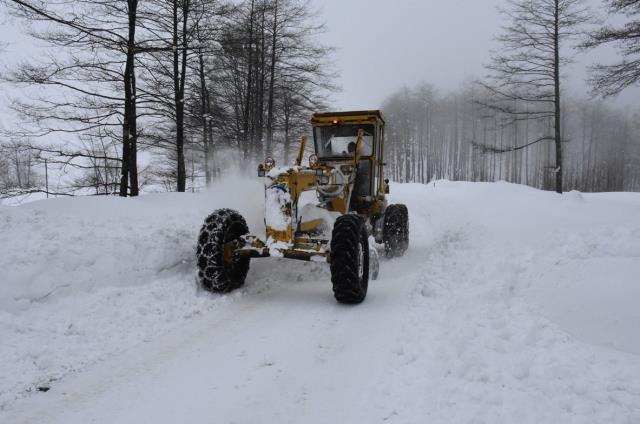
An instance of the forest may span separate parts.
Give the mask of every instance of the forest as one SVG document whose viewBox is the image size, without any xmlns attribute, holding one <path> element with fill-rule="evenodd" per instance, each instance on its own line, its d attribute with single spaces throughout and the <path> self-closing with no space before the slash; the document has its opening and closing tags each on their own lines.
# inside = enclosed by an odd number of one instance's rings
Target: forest
<svg viewBox="0 0 640 424">
<path fill-rule="evenodd" d="M 553 119 L 516 121 L 511 122 L 504 114 L 487 111 L 481 104 L 486 92 L 471 84 L 457 92 L 441 95 L 432 85 L 424 84 L 416 87 L 402 89 L 387 99 L 382 107 L 389 124 L 390 170 L 393 180 L 424 183 L 438 179 L 473 181 L 493 181 L 502 180 L 549 190 L 555 190 L 555 155 L 553 140 L 543 140 L 525 148 L 518 148 L 553 131 Z M 575 190 L 587 192 L 612 191 L 640 191 L 640 112 L 619 109 L 601 100 L 565 97 L 563 104 L 564 191 Z"/>
<path fill-rule="evenodd" d="M 0 129 L 0 199 L 39 192 L 48 195 L 105 195 L 136 196 L 142 192 L 202 190 L 226 173 L 238 170 L 252 176 L 258 163 L 268 156 L 288 165 L 293 161 L 300 137 L 308 132 L 311 113 L 333 109 L 330 95 L 338 90 L 340 65 L 333 60 L 334 46 L 323 45 L 320 37 L 326 28 L 314 3 L 304 0 L 77 0 L 71 8 L 67 0 L 0 0 L 0 5 L 12 18 L 24 23 L 24 35 L 43 48 L 39 57 L 13 65 L 2 71 L 1 84 L 8 91 L 15 123 Z M 609 25 L 581 0 L 510 0 L 502 11 L 505 26 L 495 30 L 502 47 L 487 60 L 486 75 L 465 82 L 456 90 L 446 92 L 427 82 L 399 88 L 378 105 L 386 119 L 387 174 L 393 181 L 426 183 L 439 179 L 478 181 L 507 181 L 555 191 L 640 191 L 640 109 L 620 108 L 608 99 L 640 82 L 640 0 L 604 0 L 609 13 L 624 19 L 624 23 Z M 578 95 L 565 88 L 567 69 L 576 53 L 606 45 L 616 47 L 618 63 L 591 65 L 590 94 Z"/>
</svg>

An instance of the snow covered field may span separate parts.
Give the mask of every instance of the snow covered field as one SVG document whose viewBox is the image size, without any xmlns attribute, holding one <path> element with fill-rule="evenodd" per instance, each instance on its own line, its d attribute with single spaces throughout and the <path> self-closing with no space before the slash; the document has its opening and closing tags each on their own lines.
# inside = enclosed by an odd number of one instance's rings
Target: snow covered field
<svg viewBox="0 0 640 424">
<path fill-rule="evenodd" d="M 258 180 L 217 186 L 203 194 L 157 194 L 134 199 L 104 198 L 52 199 L 14 207 L 0 206 L 0 423 L 87 423 L 179 422 L 198 423 L 329 423 L 471 423 L 639 423 L 640 414 L 640 194 L 554 194 L 510 184 L 436 182 L 426 186 L 414 184 L 392 185 L 392 200 L 409 205 L 412 244 L 404 258 L 382 261 L 379 281 L 371 282 L 365 303 L 349 308 L 333 301 L 327 265 L 283 260 L 253 260 L 246 287 L 233 295 L 219 296 L 199 291 L 195 283 L 194 243 L 203 218 L 215 207 L 234 207 L 246 216 L 251 230 L 261 232 L 264 193 Z"/>
</svg>

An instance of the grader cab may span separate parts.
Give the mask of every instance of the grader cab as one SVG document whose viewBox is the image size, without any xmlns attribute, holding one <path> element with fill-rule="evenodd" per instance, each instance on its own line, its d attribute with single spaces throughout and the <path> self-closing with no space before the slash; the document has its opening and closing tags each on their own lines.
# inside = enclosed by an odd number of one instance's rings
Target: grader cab
<svg viewBox="0 0 640 424">
<path fill-rule="evenodd" d="M 402 255 L 408 247 L 409 236 L 407 207 L 401 204 L 387 205 L 388 180 L 384 178 L 384 121 L 379 111 L 316 113 L 311 119 L 315 154 L 310 155 L 308 165 L 302 165 L 307 138 L 302 138 L 295 166 L 278 167 L 271 157 L 258 166 L 258 176 L 265 180 L 265 239 L 251 235 L 244 219 L 238 212 L 228 209 L 217 210 L 207 217 L 199 235 L 197 253 L 199 279 L 204 288 L 217 292 L 227 292 L 244 285 L 251 258 L 275 257 L 326 262 L 330 263 L 331 277 L 335 298 L 342 303 L 361 303 L 367 295 L 369 277 L 376 280 L 379 266 L 378 251 L 369 238 L 383 246 L 384 255 L 391 257 Z"/>
</svg>

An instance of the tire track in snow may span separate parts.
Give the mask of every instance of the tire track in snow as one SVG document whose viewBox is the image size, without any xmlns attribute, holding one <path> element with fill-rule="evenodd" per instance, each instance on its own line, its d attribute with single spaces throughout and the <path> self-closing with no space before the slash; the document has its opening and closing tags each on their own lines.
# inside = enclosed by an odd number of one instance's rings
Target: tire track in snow
<svg viewBox="0 0 640 424">
<path fill-rule="evenodd" d="M 43 395 L 16 402 L 10 409 L 10 422 L 27 422 L 36 419 L 48 422 L 83 423 L 88 421 L 111 423 L 136 421 L 171 422 L 184 421 L 193 422 L 301 422 L 349 422 L 354 415 L 354 400 L 370 390 L 391 354 L 391 343 L 403 322 L 409 297 L 418 278 L 417 270 L 407 273 L 418 258 L 417 249 L 409 252 L 405 258 L 384 261 L 380 280 L 372 282 L 366 303 L 353 307 L 335 304 L 328 278 L 323 281 L 283 282 L 251 280 L 242 298 L 216 310 L 208 311 L 178 330 L 128 351 L 79 375 L 69 377 Z M 277 262 L 256 265 L 254 272 L 259 275 Z M 299 269 L 290 274 L 299 276 Z"/>
</svg>

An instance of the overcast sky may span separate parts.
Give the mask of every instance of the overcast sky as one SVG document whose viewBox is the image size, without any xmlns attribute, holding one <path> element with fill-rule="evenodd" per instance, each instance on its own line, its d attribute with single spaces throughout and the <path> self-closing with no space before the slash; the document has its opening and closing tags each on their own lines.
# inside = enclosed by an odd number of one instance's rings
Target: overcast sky
<svg viewBox="0 0 640 424">
<path fill-rule="evenodd" d="M 489 50 L 497 47 L 493 40 L 504 23 L 496 8 L 506 0 L 310 0 L 320 11 L 319 19 L 326 21 L 327 31 L 322 38 L 325 44 L 335 47 L 334 57 L 337 70 L 340 74 L 338 83 L 344 91 L 333 95 L 335 109 L 361 109 L 378 108 L 386 96 L 405 85 L 410 86 L 421 81 L 432 83 L 444 92 L 455 89 L 465 80 L 482 77 L 485 73 L 483 67 L 489 60 Z M 598 60 L 606 62 L 616 58 L 615 52 L 610 48 L 576 56 L 577 63 L 565 73 L 566 77 L 563 82 L 573 95 L 587 96 L 585 65 Z M 7 48 L 7 54 L 0 56 L 0 64 L 28 52 L 31 40 L 18 41 L 25 37 L 0 7 L 0 40 L 16 43 Z M 640 107 L 640 88 L 628 89 L 614 101 L 625 106 Z M 593 5 L 601 6 L 603 0 L 590 0 Z M 2 99 L 0 95 L 0 112 Z"/>
<path fill-rule="evenodd" d="M 323 38 L 327 44 L 336 47 L 335 56 L 336 65 L 341 75 L 339 82 L 344 91 L 333 96 L 338 109 L 364 109 L 377 108 L 386 96 L 404 85 L 411 85 L 421 81 L 432 83 L 443 91 L 455 89 L 466 79 L 482 77 L 485 73 L 483 67 L 488 61 L 490 49 L 498 47 L 493 40 L 503 24 L 502 17 L 495 8 L 505 0 L 313 0 L 327 24 L 327 32 Z M 602 49 L 592 53 L 579 55 L 563 83 L 576 95 L 587 95 L 585 64 L 597 59 L 607 61 L 614 57 L 612 49 Z M 629 89 L 615 101 L 624 105 L 640 106 L 640 89 Z M 601 3 L 597 0 L 593 0 L 597 6 Z"/>
</svg>

